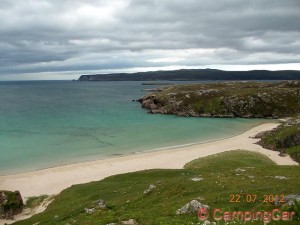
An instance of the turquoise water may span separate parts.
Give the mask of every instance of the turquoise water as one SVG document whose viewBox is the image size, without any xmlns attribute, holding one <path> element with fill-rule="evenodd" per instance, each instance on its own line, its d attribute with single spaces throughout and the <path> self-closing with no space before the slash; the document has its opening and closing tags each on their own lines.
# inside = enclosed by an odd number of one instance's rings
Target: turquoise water
<svg viewBox="0 0 300 225">
<path fill-rule="evenodd" d="M 234 135 L 262 122 L 262 120 L 232 119 L 186 118 L 162 115 L 152 115 L 140 108 L 140 104 L 131 100 L 137 99 L 146 93 L 140 90 L 146 87 L 139 82 L 82 82 L 60 81 L 36 81 L 34 82 L 0 82 L 0 174 L 8 174 L 29 171 L 71 163 L 98 159 L 120 154 L 125 154 L 166 147 L 210 140 Z"/>
</svg>

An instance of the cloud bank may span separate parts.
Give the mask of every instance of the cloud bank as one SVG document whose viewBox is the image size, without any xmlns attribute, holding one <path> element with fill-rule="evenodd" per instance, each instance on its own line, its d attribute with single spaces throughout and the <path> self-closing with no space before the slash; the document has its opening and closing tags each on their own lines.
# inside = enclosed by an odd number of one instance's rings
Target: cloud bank
<svg viewBox="0 0 300 225">
<path fill-rule="evenodd" d="M 52 74 L 67 74 L 71 77 L 79 73 L 147 70 L 153 68 L 204 68 L 209 66 L 225 69 L 248 68 L 285 69 L 300 69 L 300 4 L 299 0 L 252 0 L 248 1 L 232 0 L 215 1 L 197 0 L 89 0 L 86 1 L 72 0 L 59 1 L 55 0 L 0 0 L 0 56 L 0 78 L 7 77 L 29 78 L 28 74 L 33 74 L 34 79 L 43 76 L 51 79 Z"/>
</svg>

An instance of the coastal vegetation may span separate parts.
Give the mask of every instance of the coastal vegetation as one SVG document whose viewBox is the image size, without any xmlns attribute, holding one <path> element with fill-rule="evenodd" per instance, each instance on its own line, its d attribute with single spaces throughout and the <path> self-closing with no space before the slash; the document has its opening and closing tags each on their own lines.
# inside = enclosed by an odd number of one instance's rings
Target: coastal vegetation
<svg viewBox="0 0 300 225">
<path fill-rule="evenodd" d="M 38 214 L 26 220 L 14 223 L 18 225 L 41 224 L 45 225 L 56 224 L 60 225 L 73 224 L 87 225 L 126 224 L 152 225 L 165 224 L 175 225 L 204 224 L 197 218 L 197 210 L 185 210 L 184 206 L 188 203 L 202 204 L 210 209 L 219 208 L 225 211 L 269 211 L 275 208 L 285 211 L 296 211 L 292 221 L 271 222 L 270 224 L 299 224 L 299 204 L 296 199 L 300 184 L 299 176 L 300 172 L 300 166 L 278 166 L 265 156 L 247 151 L 236 150 L 194 160 L 186 165 L 183 169 L 156 169 L 112 176 L 100 181 L 73 186 L 61 192 L 43 213 Z M 285 200 L 289 200 L 288 196 L 296 196 L 292 202 L 281 203 L 275 199 L 275 195 L 284 195 Z M 240 195 L 240 201 L 231 202 L 232 195 Z M 227 224 L 245 224 L 244 221 L 227 221 Z M 262 224 L 261 221 L 250 221 L 249 224 Z M 256 199 L 246 199 L 249 195 L 256 196 Z M 216 223 L 225 225 L 225 221 L 221 220 Z M 206 220 L 213 222 L 212 215 Z M 266 202 L 265 194 L 269 197 Z"/>
<path fill-rule="evenodd" d="M 300 163 L 300 117 L 294 117 L 296 118 L 291 118 L 281 123 L 281 125 L 274 129 L 257 135 L 257 138 L 261 138 L 261 140 L 257 143 L 263 146 L 265 148 L 278 151 L 282 154 L 289 154 L 293 159 L 299 163 Z"/>
<path fill-rule="evenodd" d="M 26 207 L 29 208 L 34 208 L 40 205 L 44 202 L 45 198 L 46 199 L 50 197 L 47 195 L 41 195 L 39 196 L 35 196 L 29 197 L 26 201 Z"/>
</svg>

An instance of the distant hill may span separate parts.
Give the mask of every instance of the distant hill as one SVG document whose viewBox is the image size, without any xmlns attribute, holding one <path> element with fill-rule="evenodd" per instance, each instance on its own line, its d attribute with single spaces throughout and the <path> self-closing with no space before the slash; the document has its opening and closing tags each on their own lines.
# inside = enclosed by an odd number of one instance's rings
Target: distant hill
<svg viewBox="0 0 300 225">
<path fill-rule="evenodd" d="M 211 80 L 300 80 L 300 71 L 287 70 L 283 71 L 254 70 L 250 71 L 225 71 L 213 69 L 181 69 L 183 70 L 165 71 L 155 71 L 147 72 L 127 73 L 104 74 L 86 75 L 81 75 L 78 81 L 176 81 Z"/>
</svg>

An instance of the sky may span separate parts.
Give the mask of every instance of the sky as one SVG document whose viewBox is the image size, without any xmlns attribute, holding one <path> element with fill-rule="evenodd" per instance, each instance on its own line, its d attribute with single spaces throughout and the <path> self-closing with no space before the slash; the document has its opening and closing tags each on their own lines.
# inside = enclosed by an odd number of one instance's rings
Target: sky
<svg viewBox="0 0 300 225">
<path fill-rule="evenodd" d="M 221 0 L 217 1 L 205 0 L 62 0 L 0 0 L 0 80 L 21 80 L 76 79 L 82 74 L 149 71 L 158 70 L 167 70 L 187 68 L 210 68 L 228 70 L 250 70 L 257 69 L 280 70 L 300 70 L 300 0 Z"/>
</svg>

